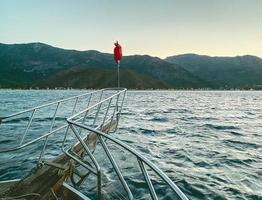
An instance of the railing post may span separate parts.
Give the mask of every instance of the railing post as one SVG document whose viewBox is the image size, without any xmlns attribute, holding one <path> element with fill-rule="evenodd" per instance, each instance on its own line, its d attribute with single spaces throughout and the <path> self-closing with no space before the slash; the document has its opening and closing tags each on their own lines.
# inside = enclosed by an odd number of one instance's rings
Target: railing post
<svg viewBox="0 0 262 200">
<path fill-rule="evenodd" d="M 98 198 L 100 200 L 102 200 L 102 177 L 101 172 L 100 170 L 97 174 L 97 182 L 98 190 L 97 188 Z"/>
<path fill-rule="evenodd" d="M 77 97 L 73 108 L 72 115 L 75 113 L 76 105 L 77 105 L 78 101 L 79 98 Z"/>
<path fill-rule="evenodd" d="M 104 150 L 112 165 L 115 171 L 119 178 L 119 179 L 128 195 L 128 199 L 133 199 L 133 196 L 123 176 L 112 155 L 106 144 L 100 135 L 97 134 L 97 136 Z"/>
<path fill-rule="evenodd" d="M 28 131 L 30 126 L 31 126 L 32 121 L 36 110 L 34 109 L 32 113 L 29 121 L 25 131 L 23 135 L 21 140 L 20 144 L 21 146 L 23 142 L 26 135 Z"/>
<path fill-rule="evenodd" d="M 122 110 L 124 99 L 125 99 L 126 91 L 125 91 L 123 95 L 123 96 L 120 108 L 117 112 L 116 117 L 117 117 L 117 121 L 115 129 L 115 132 L 118 127 L 120 117 Z"/>
<path fill-rule="evenodd" d="M 104 116 L 104 118 L 101 126 L 102 128 L 104 124 L 107 116 L 108 114 L 109 109 L 111 105 L 112 99 L 113 98 L 111 98 L 108 104 L 106 112 Z"/>
<path fill-rule="evenodd" d="M 88 110 L 86 111 L 82 121 L 83 125 L 84 124 L 87 116 L 88 115 L 88 111 L 90 110 L 86 109 Z M 93 92 L 92 94 L 91 92 L 87 105 L 87 108 L 89 107 L 92 97 Z M 79 126 L 79 132 L 81 135 L 82 130 Z"/>
<path fill-rule="evenodd" d="M 126 95 L 126 90 L 123 95 L 122 101 L 121 104 L 120 109 L 118 113 L 119 116 L 119 118 L 122 110 L 124 100 Z"/>
<path fill-rule="evenodd" d="M 112 125 L 113 120 L 116 112 L 118 101 L 119 97 L 119 93 L 117 96 L 116 103 L 113 113 L 113 115 L 112 115 L 109 127 L 113 126 Z M 110 127 L 107 131 L 108 134 L 110 131 Z"/>
<path fill-rule="evenodd" d="M 99 100 L 100 102 L 102 99 L 102 98 L 104 90 L 102 90 L 101 93 Z"/>
<path fill-rule="evenodd" d="M 70 128 L 71 128 L 75 135 L 78 140 L 82 145 L 87 154 L 89 155 L 97 170 L 98 171 L 100 171 L 100 166 L 98 164 L 96 160 L 89 149 L 87 145 L 81 137 L 76 129 L 73 125 L 72 123 L 69 123 Z"/>
<path fill-rule="evenodd" d="M 101 103 L 97 106 L 97 110 L 93 123 L 92 127 L 93 126 L 94 128 L 99 112 L 102 105 L 102 103 Z M 99 103 L 102 99 L 103 93 L 103 89 L 102 91 L 99 99 Z"/>
<path fill-rule="evenodd" d="M 67 125 L 67 126 L 64 137 L 62 144 L 61 148 L 62 147 L 63 150 L 65 143 L 68 133 L 69 129 L 69 125 Z"/>
<path fill-rule="evenodd" d="M 99 104 L 97 107 L 97 111 L 95 116 L 93 122 L 92 126 L 95 127 L 95 124 L 98 117 L 98 115 L 100 111 L 101 105 L 103 104 Z"/>
<path fill-rule="evenodd" d="M 155 190 L 149 176 L 145 167 L 142 161 L 138 158 L 137 159 L 138 162 L 143 175 L 149 188 L 151 198 L 154 200 L 158 200 Z"/>
<path fill-rule="evenodd" d="M 52 131 L 56 116 L 58 109 L 60 105 L 60 102 L 58 102 L 56 108 L 56 109 L 53 116 L 51 124 L 49 131 L 50 132 Z M 41 161 L 43 156 L 44 156 L 44 153 L 46 146 L 48 138 L 48 135 L 45 139 L 44 145 L 39 157 L 38 161 L 38 165 L 39 165 Z"/>
</svg>

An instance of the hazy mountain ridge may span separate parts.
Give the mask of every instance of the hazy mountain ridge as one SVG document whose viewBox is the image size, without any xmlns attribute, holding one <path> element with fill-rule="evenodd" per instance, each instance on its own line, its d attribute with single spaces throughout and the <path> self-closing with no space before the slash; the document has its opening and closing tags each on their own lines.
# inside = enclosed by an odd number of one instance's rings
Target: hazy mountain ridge
<svg viewBox="0 0 262 200">
<path fill-rule="evenodd" d="M 205 80 L 210 81 L 218 88 L 247 88 L 262 89 L 262 59 L 258 57 L 249 55 L 232 57 L 213 57 L 194 54 L 183 54 L 185 55 L 180 55 L 168 57 L 165 60 L 172 63 L 183 66 L 183 68 Z"/>
<path fill-rule="evenodd" d="M 70 74 L 73 70 L 76 75 L 78 70 L 85 74 L 85 70 L 90 72 L 90 69 L 99 69 L 103 75 L 105 72 L 108 76 L 107 79 L 112 79 L 112 75 L 114 79 L 116 79 L 115 75 L 116 71 L 116 65 L 111 54 L 102 53 L 94 50 L 86 51 L 65 50 L 40 43 L 33 43 L 29 44 L 0 45 L 0 69 L 1 73 L 5 72 L 6 76 L 5 77 L 9 82 L 5 81 L 3 77 L 0 77 L 0 83 L 2 87 L 26 87 L 35 86 L 48 87 L 49 85 L 56 87 L 55 83 L 70 82 L 68 78 L 75 78 L 79 79 L 77 85 L 67 85 L 67 87 L 77 87 L 80 85 L 83 87 L 80 81 L 85 82 L 85 79 L 91 77 L 87 76 L 72 77 Z M 205 85 L 199 78 L 186 71 L 182 68 L 158 58 L 154 58 L 149 56 L 125 56 L 121 65 L 121 71 L 128 70 L 128 73 L 133 75 L 120 79 L 123 86 L 126 82 L 134 84 L 129 84 L 129 88 L 137 88 L 137 84 L 133 80 L 140 80 L 139 88 L 166 88 L 201 87 Z M 97 79 L 97 82 L 91 83 L 92 87 L 100 87 L 101 83 Z M 20 71 L 20 76 L 18 77 L 14 75 L 14 71 Z M 112 70 L 115 72 L 109 73 L 105 70 Z M 99 75 L 96 70 L 94 74 Z M 8 84 L 10 81 L 13 84 Z M 59 87 L 60 83 L 56 86 Z M 155 80 L 154 84 L 152 80 Z"/>
<path fill-rule="evenodd" d="M 110 87 L 116 85 L 116 66 L 114 62 L 112 54 L 104 53 L 93 50 L 84 51 L 68 50 L 54 47 L 41 43 L 17 44 L 0 44 L 0 87 L 22 88 L 27 87 L 62 87 L 89 88 Z M 169 57 L 164 60 L 159 58 L 146 55 L 125 56 L 121 64 L 121 85 L 130 88 L 139 88 L 143 89 L 150 88 L 240 88 L 246 87 L 253 88 L 258 88 L 260 83 L 262 86 L 262 60 L 257 57 L 247 56 L 228 58 L 230 57 L 215 57 L 201 56 L 194 54 L 181 55 Z M 251 79 L 254 74 L 256 75 Z"/>
</svg>

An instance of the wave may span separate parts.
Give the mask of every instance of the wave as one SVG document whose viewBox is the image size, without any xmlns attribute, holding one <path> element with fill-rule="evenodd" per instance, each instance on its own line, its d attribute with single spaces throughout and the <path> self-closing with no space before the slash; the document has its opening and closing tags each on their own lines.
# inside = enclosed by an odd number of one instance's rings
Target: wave
<svg viewBox="0 0 262 200">
<path fill-rule="evenodd" d="M 0 144 L 3 144 L 15 142 L 14 138 L 13 140 L 11 139 L 3 139 L 5 140 L 0 140 Z"/>
<path fill-rule="evenodd" d="M 138 129 L 139 131 L 140 132 L 143 134 L 150 135 L 155 135 L 159 134 L 159 132 L 155 130 L 150 129 L 146 129 L 140 128 Z"/>
<path fill-rule="evenodd" d="M 231 147 L 233 147 L 237 149 L 241 149 L 241 150 L 249 148 L 253 148 L 255 149 L 262 148 L 262 145 L 258 144 L 245 141 L 242 141 L 230 139 L 227 139 L 223 141 L 223 143 Z"/>
<path fill-rule="evenodd" d="M 30 119 L 30 117 L 19 117 L 21 118 L 10 119 L 4 122 L 6 124 L 10 124 L 22 122 L 28 122 Z M 32 122 L 43 122 L 52 121 L 53 119 L 53 117 L 38 118 L 34 117 Z M 66 117 L 57 117 L 56 116 L 55 121 L 65 121 L 66 119 Z"/>
<path fill-rule="evenodd" d="M 231 129 L 238 130 L 241 128 L 234 126 L 226 125 L 222 125 L 208 124 L 204 124 L 205 127 L 218 130 L 226 130 Z"/>
<path fill-rule="evenodd" d="M 235 131 L 229 131 L 230 134 L 240 136 L 244 135 L 245 134 Z"/>
<path fill-rule="evenodd" d="M 152 121 L 155 122 L 153 121 L 158 122 L 167 122 L 170 120 L 166 117 L 154 117 L 148 121 Z"/>
<path fill-rule="evenodd" d="M 166 114 L 169 113 L 188 113 L 192 114 L 193 113 L 192 110 L 191 110 L 184 108 L 170 108 L 164 111 L 162 112 Z"/>
</svg>

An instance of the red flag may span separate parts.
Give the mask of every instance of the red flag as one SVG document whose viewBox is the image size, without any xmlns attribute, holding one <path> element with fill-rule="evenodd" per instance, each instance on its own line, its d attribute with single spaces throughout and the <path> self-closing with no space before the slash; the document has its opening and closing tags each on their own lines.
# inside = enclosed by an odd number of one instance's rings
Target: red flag
<svg viewBox="0 0 262 200">
<path fill-rule="evenodd" d="M 114 52 L 114 59 L 117 64 L 120 64 L 120 62 L 122 58 L 122 48 L 118 42 L 118 41 L 113 45 L 115 45 Z"/>
</svg>

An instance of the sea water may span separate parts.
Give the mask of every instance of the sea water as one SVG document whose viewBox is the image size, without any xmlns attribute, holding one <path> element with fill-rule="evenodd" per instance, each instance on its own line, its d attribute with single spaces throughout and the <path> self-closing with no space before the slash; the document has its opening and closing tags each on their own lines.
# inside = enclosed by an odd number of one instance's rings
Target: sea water
<svg viewBox="0 0 262 200">
<path fill-rule="evenodd" d="M 128 91 L 118 130 L 113 136 L 119 138 L 144 155 L 166 173 L 190 199 L 262 199 L 262 91 Z M 0 117 L 37 105 L 70 96 L 85 93 L 85 90 L 0 90 Z M 41 145 L 36 145 L 29 148 L 7 154 L 0 154 L 0 180 L 24 177 L 36 163 L 35 155 L 41 150 Z M 136 199 L 148 199 L 149 195 L 145 191 L 146 186 L 140 175 L 136 175 L 137 170 L 132 169 L 125 163 L 135 163 L 136 161 L 121 151 L 114 154 L 116 160 L 122 170 L 127 181 Z M 103 175 L 104 187 L 104 193 L 111 193 L 105 199 L 126 198 L 124 190 L 119 188 L 117 193 L 113 194 L 112 189 L 118 188 L 116 181 L 120 182 L 111 170 L 105 170 Z M 22 121 L 13 121 L 8 128 L 1 129 L 3 125 L 0 125 L 0 142 L 1 148 L 6 147 L 9 141 L 16 136 L 15 124 L 26 123 Z M 163 189 L 159 179 L 152 174 L 153 184 L 162 199 L 173 199 L 167 190 Z M 51 159 L 59 154 L 59 142 L 55 139 L 49 141 L 55 143 L 48 155 Z M 37 125 L 39 129 L 46 122 L 42 120 Z M 88 184 L 84 183 L 80 190 L 84 191 Z M 112 151 L 116 153 L 117 149 L 111 145 Z M 90 192 L 91 196 L 95 196 L 95 192 Z M 101 151 L 98 146 L 97 155 Z M 109 164 L 105 162 L 100 165 Z"/>
</svg>

